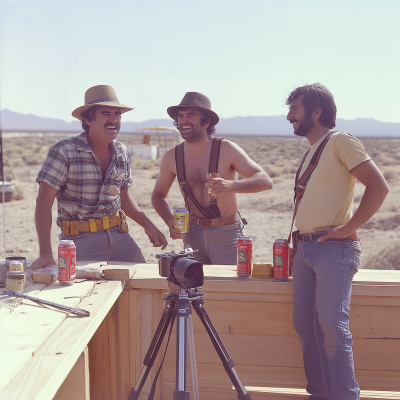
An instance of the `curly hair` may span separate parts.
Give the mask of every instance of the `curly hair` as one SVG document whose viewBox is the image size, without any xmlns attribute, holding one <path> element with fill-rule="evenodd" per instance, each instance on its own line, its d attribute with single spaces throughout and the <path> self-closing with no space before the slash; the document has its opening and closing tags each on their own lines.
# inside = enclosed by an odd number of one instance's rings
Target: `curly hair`
<svg viewBox="0 0 400 400">
<path fill-rule="evenodd" d="M 214 135 L 216 130 L 215 129 L 215 124 L 212 123 L 212 117 L 210 113 L 209 113 L 205 110 L 199 109 L 200 117 L 200 122 L 202 126 L 203 126 L 209 122 L 210 120 L 210 123 L 208 127 L 207 128 L 207 135 L 210 136 Z M 174 119 L 174 121 L 173 123 L 176 128 L 178 128 L 178 121 Z"/>
<path fill-rule="evenodd" d="M 336 114 L 337 110 L 332 93 L 324 86 L 318 82 L 313 84 L 299 87 L 292 91 L 286 100 L 285 104 L 289 106 L 292 101 L 296 100 L 301 96 L 303 96 L 302 103 L 305 109 L 306 115 L 310 116 L 315 109 L 321 109 L 321 114 L 319 118 L 319 121 L 323 126 L 331 129 L 336 126 Z"/>
</svg>

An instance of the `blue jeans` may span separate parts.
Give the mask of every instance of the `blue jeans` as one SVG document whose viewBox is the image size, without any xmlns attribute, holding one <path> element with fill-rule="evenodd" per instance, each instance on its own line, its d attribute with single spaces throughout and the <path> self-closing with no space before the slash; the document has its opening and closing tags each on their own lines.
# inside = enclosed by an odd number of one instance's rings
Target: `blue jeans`
<svg viewBox="0 0 400 400">
<path fill-rule="evenodd" d="M 188 233 L 183 238 L 184 245 L 190 245 L 193 250 L 199 250 L 193 254 L 195 260 L 206 264 L 233 265 L 237 265 L 237 242 L 239 238 L 244 235 L 243 229 L 241 221 L 229 225 L 214 227 L 208 227 L 190 226 Z"/>
<path fill-rule="evenodd" d="M 349 315 L 352 280 L 354 275 L 358 270 L 361 260 L 361 249 L 360 242 L 347 239 L 330 239 L 321 243 L 314 241 L 303 242 L 299 241 L 293 267 L 294 284 L 293 289 L 293 323 L 300 340 L 302 346 L 304 367 L 307 380 L 307 391 L 312 395 L 320 398 L 334 400 L 359 400 L 360 390 L 355 378 L 352 345 L 352 338 L 349 328 Z"/>
<path fill-rule="evenodd" d="M 73 240 L 76 247 L 76 257 L 77 261 L 120 261 L 138 263 L 144 263 L 146 262 L 139 247 L 128 233 L 119 232 L 118 226 L 115 226 L 107 230 L 100 230 L 96 232 L 81 233 L 78 235 L 64 235 L 62 232 L 59 236 L 60 240 Z"/>
</svg>

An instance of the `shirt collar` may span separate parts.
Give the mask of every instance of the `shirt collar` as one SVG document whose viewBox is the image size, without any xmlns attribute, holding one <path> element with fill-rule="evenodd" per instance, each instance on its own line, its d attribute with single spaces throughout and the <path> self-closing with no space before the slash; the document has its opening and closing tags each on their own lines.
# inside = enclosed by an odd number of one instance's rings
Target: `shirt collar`
<svg viewBox="0 0 400 400">
<path fill-rule="evenodd" d="M 87 132 L 84 132 L 77 136 L 77 150 L 81 150 L 87 152 L 91 152 L 92 154 L 92 150 L 87 140 Z M 109 147 L 111 151 L 111 153 L 116 155 L 117 156 L 122 155 L 122 153 L 120 149 L 115 145 L 115 141 L 114 139 L 111 143 L 110 141 Z"/>
</svg>

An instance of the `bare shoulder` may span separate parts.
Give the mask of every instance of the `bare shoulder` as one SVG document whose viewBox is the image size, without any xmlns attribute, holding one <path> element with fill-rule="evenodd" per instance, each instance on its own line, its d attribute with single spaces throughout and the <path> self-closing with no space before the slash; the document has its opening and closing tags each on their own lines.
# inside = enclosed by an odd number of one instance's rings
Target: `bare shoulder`
<svg viewBox="0 0 400 400">
<path fill-rule="evenodd" d="M 239 155 L 247 155 L 246 153 L 240 146 L 233 142 L 229 140 L 224 139 L 221 144 L 221 152 L 225 155 L 235 157 Z"/>
<path fill-rule="evenodd" d="M 163 155 L 160 166 L 160 170 L 161 168 L 168 171 L 168 172 L 172 172 L 176 173 L 175 160 L 175 148 L 173 148 L 169 150 Z"/>
</svg>

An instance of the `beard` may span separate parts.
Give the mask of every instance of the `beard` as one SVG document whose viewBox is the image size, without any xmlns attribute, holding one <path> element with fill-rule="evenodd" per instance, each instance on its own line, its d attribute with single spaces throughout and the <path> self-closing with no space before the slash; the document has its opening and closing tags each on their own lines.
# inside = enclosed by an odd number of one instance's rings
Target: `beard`
<svg viewBox="0 0 400 400">
<path fill-rule="evenodd" d="M 304 137 L 314 128 L 315 124 L 311 117 L 312 116 L 307 115 L 306 114 L 301 122 L 297 120 L 299 123 L 299 127 L 294 130 L 294 134 L 298 136 Z M 292 122 L 293 120 L 289 121 Z"/>
<path fill-rule="evenodd" d="M 201 132 L 197 129 L 191 124 L 184 124 L 187 125 L 191 125 L 192 127 L 192 129 L 189 134 L 189 132 L 184 132 L 182 128 L 180 127 L 178 127 L 178 129 L 180 133 L 182 138 L 189 143 L 195 143 L 201 140 L 202 136 Z"/>
</svg>

